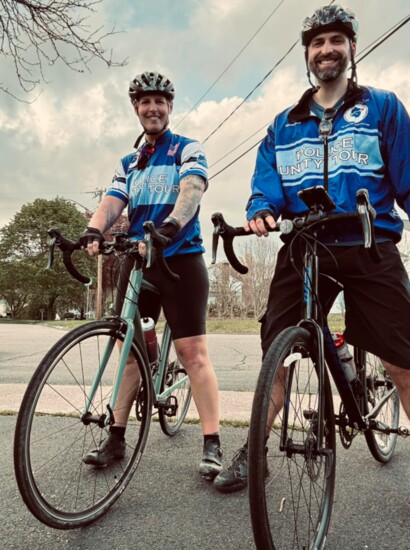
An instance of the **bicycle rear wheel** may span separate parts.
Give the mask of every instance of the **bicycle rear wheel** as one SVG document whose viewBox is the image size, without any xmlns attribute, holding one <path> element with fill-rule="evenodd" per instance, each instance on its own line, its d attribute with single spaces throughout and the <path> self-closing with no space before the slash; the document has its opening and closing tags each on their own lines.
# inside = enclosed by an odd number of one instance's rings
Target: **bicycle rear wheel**
<svg viewBox="0 0 410 550">
<path fill-rule="evenodd" d="M 362 352 L 365 359 L 363 363 L 365 367 L 362 372 L 361 380 L 365 391 L 365 414 L 369 413 L 386 395 L 391 394 L 379 411 L 375 419 L 389 428 L 397 429 L 399 425 L 400 405 L 399 396 L 391 379 L 385 370 L 379 358 L 367 352 Z M 371 453 L 376 460 L 382 463 L 387 463 L 392 457 L 396 446 L 398 434 L 394 433 L 387 434 L 380 432 L 371 430 L 367 430 L 365 433 L 367 444 Z"/>
<path fill-rule="evenodd" d="M 318 450 L 316 446 L 319 422 L 319 398 L 318 377 L 315 364 L 316 349 L 307 330 L 297 327 L 292 327 L 283 331 L 273 342 L 263 362 L 254 397 L 249 438 L 249 496 L 251 519 L 256 546 L 258 550 L 311 549 L 320 549 L 324 545 L 329 524 L 333 502 L 336 457 L 335 424 L 332 397 L 328 377 L 326 372 L 322 397 L 324 401 L 322 425 L 324 436 Z M 274 416 L 274 420 L 266 442 L 266 426 Z"/>
<path fill-rule="evenodd" d="M 159 422 L 164 433 L 169 436 L 173 436 L 178 432 L 186 418 L 192 397 L 191 390 L 190 381 L 185 370 L 180 363 L 176 353 L 172 338 L 171 336 L 167 349 L 161 348 L 161 353 L 165 353 L 166 359 L 166 366 L 161 384 L 161 392 L 164 392 L 178 382 L 181 384 L 174 389 L 167 399 L 168 407 L 159 407 Z"/>
<path fill-rule="evenodd" d="M 109 429 L 103 425 L 103 417 L 112 392 L 112 383 L 118 360 L 117 342 L 123 342 L 125 336 L 118 323 L 102 321 L 88 324 L 72 331 L 59 340 L 44 357 L 37 369 L 26 391 L 18 417 L 14 445 L 14 464 L 18 485 L 24 501 L 30 510 L 40 521 L 54 528 L 69 529 L 86 525 L 103 515 L 121 494 L 135 472 L 144 449 L 150 425 L 151 409 L 150 374 L 136 345 L 132 344 L 131 352 L 140 366 L 140 387 L 144 388 L 144 403 L 138 402 L 138 410 L 131 411 L 126 434 L 126 454 L 124 458 L 113 461 L 105 468 L 96 468 L 83 463 L 82 458 L 88 452 L 96 448 L 107 435 Z M 96 417 L 101 416 L 101 424 L 83 422 L 81 418 L 90 387 L 106 349 L 108 362 L 93 401 L 87 409 Z"/>
</svg>

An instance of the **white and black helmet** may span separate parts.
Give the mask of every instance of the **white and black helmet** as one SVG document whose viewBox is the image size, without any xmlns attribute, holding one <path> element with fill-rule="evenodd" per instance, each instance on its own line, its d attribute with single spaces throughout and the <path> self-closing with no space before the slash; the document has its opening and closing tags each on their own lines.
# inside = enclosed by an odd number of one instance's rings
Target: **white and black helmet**
<svg viewBox="0 0 410 550">
<path fill-rule="evenodd" d="M 312 16 L 305 19 L 303 23 L 301 35 L 302 44 L 307 47 L 315 36 L 323 32 L 334 31 L 340 31 L 347 35 L 353 42 L 356 42 L 358 31 L 358 22 L 353 12 L 347 8 L 344 8 L 338 4 L 329 6 L 325 6 L 316 10 Z"/>
<path fill-rule="evenodd" d="M 150 72 L 146 71 L 133 79 L 130 84 L 128 93 L 131 100 L 138 100 L 143 95 L 154 92 L 162 94 L 170 101 L 174 99 L 175 95 L 175 91 L 174 86 L 170 80 L 165 76 L 157 72 Z"/>
</svg>

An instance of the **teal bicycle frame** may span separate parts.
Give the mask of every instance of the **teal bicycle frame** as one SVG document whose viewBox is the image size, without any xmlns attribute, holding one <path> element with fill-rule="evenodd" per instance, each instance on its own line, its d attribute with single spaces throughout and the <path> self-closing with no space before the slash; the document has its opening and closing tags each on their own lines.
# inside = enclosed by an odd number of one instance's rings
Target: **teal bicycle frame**
<svg viewBox="0 0 410 550">
<path fill-rule="evenodd" d="M 134 267 L 131 272 L 120 317 L 118 319 L 126 327 L 124 340 L 120 354 L 110 402 L 107 406 L 107 413 L 102 420 L 102 426 L 112 425 L 115 421 L 113 413 L 118 395 L 126 363 L 130 353 L 132 342 L 135 340 L 139 349 L 143 351 L 144 359 L 148 365 L 149 361 L 145 344 L 138 304 L 140 289 L 145 289 L 158 294 L 158 288 L 143 279 L 143 269 Z M 179 387 L 185 384 L 187 380 L 187 374 L 161 392 L 161 383 L 167 364 L 168 351 L 172 338 L 169 324 L 165 323 L 160 347 L 161 351 L 158 365 L 151 364 L 151 390 L 153 394 L 153 403 L 155 408 L 165 404 L 166 399 Z M 101 381 L 104 372 L 116 342 L 114 335 L 108 343 L 102 357 L 88 396 L 81 416 L 82 422 L 91 416 L 89 410 Z M 114 322 L 118 318 L 112 318 Z"/>
</svg>

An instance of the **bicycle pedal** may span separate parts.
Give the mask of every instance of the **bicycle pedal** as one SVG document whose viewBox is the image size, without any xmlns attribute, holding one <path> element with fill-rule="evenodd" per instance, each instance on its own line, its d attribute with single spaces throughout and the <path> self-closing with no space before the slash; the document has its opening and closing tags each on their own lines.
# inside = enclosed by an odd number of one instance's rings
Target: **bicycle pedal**
<svg viewBox="0 0 410 550">
<path fill-rule="evenodd" d="M 307 420 L 313 420 L 317 418 L 318 414 L 319 413 L 315 410 L 311 409 L 307 410 L 304 410 L 303 413 L 303 417 Z"/>
<path fill-rule="evenodd" d="M 157 405 L 160 410 L 161 408 L 166 417 L 171 417 L 176 416 L 177 411 L 178 407 L 178 402 L 176 397 L 174 396 L 170 396 L 164 401 L 159 401 Z"/>
<path fill-rule="evenodd" d="M 410 436 L 410 431 L 407 427 L 401 426 L 399 426 L 397 431 L 400 436 L 405 438 Z"/>
</svg>

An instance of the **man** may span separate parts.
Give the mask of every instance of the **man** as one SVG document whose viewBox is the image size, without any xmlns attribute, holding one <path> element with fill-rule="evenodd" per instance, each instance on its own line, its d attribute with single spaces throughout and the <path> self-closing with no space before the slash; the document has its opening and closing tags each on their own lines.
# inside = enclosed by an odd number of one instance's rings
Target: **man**
<svg viewBox="0 0 410 550">
<path fill-rule="evenodd" d="M 394 207 L 394 200 L 410 215 L 410 121 L 406 110 L 393 93 L 360 86 L 356 82 L 355 56 L 358 25 L 353 12 L 338 5 L 322 7 L 304 21 L 302 37 L 309 78 L 312 72 L 318 84 L 305 92 L 299 102 L 276 117 L 259 149 L 252 184 L 252 192 L 247 208 L 245 228 L 259 236 L 268 236 L 267 227 L 274 228 L 279 217 L 292 218 L 306 212 L 306 207 L 297 194 L 299 190 L 320 184 L 323 177 L 323 144 L 319 136 L 319 126 L 325 112 L 330 113 L 333 127 L 329 140 L 329 175 L 328 190 L 339 212 L 355 211 L 356 205 L 355 192 L 363 187 L 368 189 L 371 201 L 377 213 L 375 224 L 376 239 L 383 259 L 380 264 L 373 263 L 364 247 L 360 227 L 342 225 L 325 231 L 318 237 L 334 255 L 327 265 L 324 253 L 319 267 L 323 273 L 337 262 L 339 279 L 344 284 L 346 307 L 346 340 L 353 345 L 358 345 L 380 357 L 387 371 L 395 383 L 405 411 L 410 418 L 410 289 L 409 280 L 395 245 L 401 238 L 403 223 Z M 289 247 L 285 244 L 279 253 L 266 311 L 261 321 L 261 337 L 263 357 L 278 333 L 288 326 L 295 325 L 300 319 L 300 277 L 291 266 Z M 232 492 L 246 488 L 248 468 L 246 443 L 234 457 L 232 464 L 215 478 L 214 487 L 223 492 Z M 319 293 L 323 305 L 328 297 L 334 297 L 323 281 Z M 350 64 L 353 78 L 348 79 L 347 71 Z"/>
<path fill-rule="evenodd" d="M 128 205 L 129 235 L 137 240 L 144 238 L 143 222 L 152 220 L 160 233 L 170 239 L 170 245 L 163 251 L 170 269 L 181 277 L 178 283 L 171 283 L 164 279 L 156 265 L 145 271 L 144 278 L 155 285 L 160 291 L 159 297 L 149 292 L 142 292 L 139 302 L 140 314 L 158 320 L 161 305 L 172 332 L 177 355 L 189 375 L 193 395 L 201 421 L 204 438 L 203 457 L 199 468 L 200 476 L 211 481 L 222 469 L 222 454 L 219 437 L 219 417 L 217 380 L 208 354 L 206 334 L 206 314 L 209 286 L 207 270 L 203 258 L 203 248 L 198 215 L 201 198 L 207 187 L 207 163 L 202 145 L 194 140 L 173 134 L 168 128 L 175 93 L 173 85 L 167 77 L 156 72 L 144 72 L 131 82 L 128 93 L 134 111 L 143 129 L 135 145 L 136 151 L 121 159 L 110 188 L 94 214 L 82 239 L 90 255 L 97 255 L 102 236 L 117 220 L 124 208 Z M 125 434 L 128 418 L 139 383 L 138 365 L 130 358 L 125 370 L 116 405 L 115 423 L 110 429 L 110 434 L 100 447 L 87 454 L 83 459 L 86 464 L 104 466 L 125 454 Z M 122 264 L 115 310 L 120 313 L 127 283 L 133 264 L 131 257 Z M 140 253 L 145 253 L 145 247 L 140 243 Z M 138 146 L 144 136 L 145 142 Z"/>
</svg>

